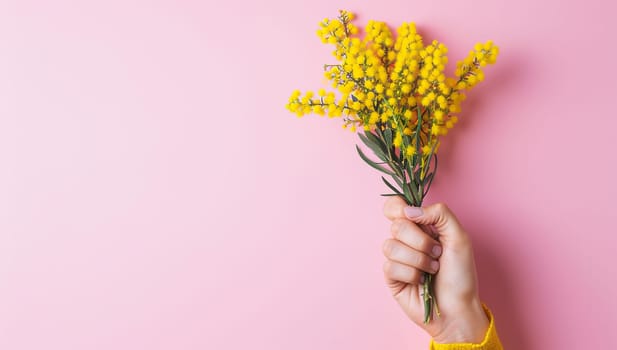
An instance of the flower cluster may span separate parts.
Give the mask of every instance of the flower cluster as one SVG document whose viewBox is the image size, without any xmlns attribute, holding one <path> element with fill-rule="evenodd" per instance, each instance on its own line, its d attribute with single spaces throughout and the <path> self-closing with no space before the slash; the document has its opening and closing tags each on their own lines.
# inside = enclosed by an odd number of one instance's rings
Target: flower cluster
<svg viewBox="0 0 617 350">
<path fill-rule="evenodd" d="M 437 150 L 440 136 L 444 136 L 456 123 L 461 109 L 460 104 L 466 97 L 465 93 L 484 79 L 483 67 L 495 62 L 499 50 L 491 41 L 476 44 L 468 57 L 457 63 L 455 77 L 445 77 L 445 67 L 448 62 L 447 48 L 436 40 L 426 46 L 417 31 L 414 23 L 403 23 L 397 30 L 396 39 L 384 22 L 369 21 L 365 29 L 364 39 L 358 36 L 359 29 L 352 22 L 354 15 L 346 11 L 341 11 L 337 19 L 325 19 L 320 22 L 317 33 L 323 42 L 335 45 L 333 54 L 340 63 L 325 66 L 325 77 L 331 81 L 336 93 L 320 89 L 317 93 L 294 91 L 286 107 L 300 117 L 308 113 L 344 118 L 344 126 L 354 132 L 361 126 L 365 131 L 392 129 L 393 144 L 409 160 L 416 154 L 429 155 Z"/>
<path fill-rule="evenodd" d="M 490 41 L 477 44 L 467 57 L 456 65 L 455 77 L 445 77 L 445 67 L 448 62 L 446 46 L 435 40 L 426 46 L 413 23 L 404 23 L 399 27 L 395 38 L 385 23 L 376 21 L 368 21 L 363 38 L 358 35 L 360 29 L 351 23 L 354 16 L 346 11 L 341 11 L 337 19 L 325 19 L 320 22 L 317 33 L 323 42 L 335 45 L 333 53 L 339 64 L 324 65 L 325 77 L 330 80 L 335 91 L 327 92 L 322 88 L 317 93 L 293 91 L 286 108 L 299 116 L 311 113 L 333 117 L 344 117 L 344 127 L 356 132 L 359 126 L 365 131 L 358 134 L 363 143 L 373 151 L 379 162 L 369 159 L 358 146 L 358 154 L 367 164 L 392 178 L 393 183 L 382 176 L 382 180 L 393 192 L 385 195 L 401 196 L 409 205 L 420 206 L 432 183 L 437 167 L 437 152 L 440 137 L 445 135 L 457 123 L 461 102 L 465 100 L 465 93 L 484 79 L 483 67 L 496 61 L 499 49 Z M 424 323 L 430 322 L 434 310 L 439 315 L 431 274 L 425 273 L 422 288 L 422 295 L 425 308 Z"/>
</svg>

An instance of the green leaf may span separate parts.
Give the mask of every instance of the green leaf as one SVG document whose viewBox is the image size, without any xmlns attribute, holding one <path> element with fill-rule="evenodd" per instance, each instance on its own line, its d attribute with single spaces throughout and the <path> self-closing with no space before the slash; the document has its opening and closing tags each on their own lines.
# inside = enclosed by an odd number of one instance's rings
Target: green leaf
<svg viewBox="0 0 617 350">
<path fill-rule="evenodd" d="M 390 170 L 387 169 L 373 161 L 368 158 L 356 144 L 356 148 L 359 155 L 367 164 L 376 169 L 382 172 L 392 176 L 395 176 L 396 174 Z"/>
<path fill-rule="evenodd" d="M 408 161 L 406 164 L 407 167 L 406 170 L 409 175 L 410 179 L 415 182 L 416 181 L 418 181 L 419 177 L 419 173 L 413 170 L 416 168 L 411 164 Z M 419 167 L 418 168 L 419 170 Z"/>
<path fill-rule="evenodd" d="M 373 151 L 374 154 L 381 160 L 385 162 L 389 162 L 389 160 L 385 153 L 380 146 L 376 144 L 370 140 L 364 135 L 360 133 L 358 133 L 358 135 L 364 144 Z"/>
<path fill-rule="evenodd" d="M 416 107 L 417 115 L 417 125 L 415 135 L 414 137 L 416 142 L 416 149 L 418 153 L 420 150 L 420 140 L 422 121 L 422 115 L 420 110 L 420 106 L 419 103 Z"/>
<path fill-rule="evenodd" d="M 380 147 L 385 154 L 387 154 L 388 150 L 383 140 L 377 135 L 370 131 L 365 131 L 365 136 L 372 142 Z"/>
<path fill-rule="evenodd" d="M 422 197 L 419 189 L 419 185 L 416 181 L 418 180 L 414 181 L 411 181 L 405 184 L 404 188 L 408 188 L 412 196 L 416 201 L 415 204 L 417 205 L 421 205 L 423 197 Z"/>
<path fill-rule="evenodd" d="M 424 181 L 424 185 L 426 188 L 424 192 L 425 196 L 428 192 L 434 180 L 435 175 L 437 170 L 438 160 L 437 156 L 438 155 L 434 154 L 434 160 L 433 171 L 429 174 L 426 177 Z"/>
<path fill-rule="evenodd" d="M 437 170 L 438 161 L 437 154 L 432 155 L 434 156 L 434 163 L 433 172 L 435 173 Z"/>
<path fill-rule="evenodd" d="M 399 195 L 403 195 L 404 194 L 399 191 L 401 190 L 399 190 L 389 182 L 382 176 L 383 177 L 381 177 L 384 183 L 394 192 Z"/>
<path fill-rule="evenodd" d="M 413 195 L 411 191 L 410 192 L 410 187 L 408 184 L 404 184 L 403 188 L 405 196 L 405 197 L 407 200 L 408 204 L 412 205 L 416 205 L 418 204 L 417 197 Z"/>
<path fill-rule="evenodd" d="M 402 153 L 399 148 L 399 151 L 397 155 L 397 151 L 395 147 L 392 147 L 391 151 L 391 155 L 394 162 L 400 163 L 404 161 L 404 156 L 403 158 Z"/>
<path fill-rule="evenodd" d="M 383 132 L 384 137 L 387 148 L 388 149 L 392 149 L 392 139 L 393 137 L 391 128 L 387 127 Z"/>
<path fill-rule="evenodd" d="M 397 183 L 399 187 L 403 188 L 403 180 L 401 180 L 398 176 L 394 176 L 391 178 L 393 178 L 396 183 Z"/>
<path fill-rule="evenodd" d="M 418 182 L 419 183 L 420 181 L 422 168 L 419 166 L 418 166 L 413 169 L 410 167 L 408 167 L 408 171 L 411 173 L 413 173 L 414 180 Z"/>
<path fill-rule="evenodd" d="M 426 196 L 431 186 L 434 176 L 435 172 L 432 172 L 426 176 L 424 180 L 424 190 L 423 197 Z"/>
<path fill-rule="evenodd" d="M 435 173 L 433 172 L 432 172 L 428 174 L 423 181 L 423 185 L 426 186 L 431 183 Z"/>
<path fill-rule="evenodd" d="M 376 129 L 377 135 L 371 131 L 367 131 L 366 130 L 365 135 L 369 141 L 370 140 L 373 144 L 377 145 L 383 154 L 383 155 L 388 157 L 388 161 L 391 161 L 391 153 L 384 140 L 383 141 L 383 136 L 379 128 Z"/>
<path fill-rule="evenodd" d="M 379 194 L 382 196 L 399 196 L 398 194 L 390 193 L 388 194 Z"/>
<path fill-rule="evenodd" d="M 364 144 L 370 147 L 372 145 L 374 145 L 373 142 L 368 139 L 367 136 L 361 133 L 358 133 L 359 138 L 361 139 Z"/>
</svg>

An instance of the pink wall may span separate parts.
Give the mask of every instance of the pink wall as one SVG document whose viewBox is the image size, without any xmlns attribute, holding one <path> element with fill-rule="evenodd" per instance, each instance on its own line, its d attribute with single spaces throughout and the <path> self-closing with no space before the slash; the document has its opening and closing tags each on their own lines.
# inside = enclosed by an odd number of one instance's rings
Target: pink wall
<svg viewBox="0 0 617 350">
<path fill-rule="evenodd" d="M 465 54 L 476 41 L 492 39 L 502 48 L 498 64 L 487 70 L 487 78 L 463 105 L 464 117 L 443 144 L 441 168 L 429 200 L 448 202 L 476 240 L 482 296 L 496 314 L 498 328 L 507 349 L 616 349 L 617 305 L 615 210 L 616 89 L 615 8 L 609 1 L 416 1 L 396 0 L 335 2 L 324 0 L 302 1 L 17 1 L 0 3 L 0 349 L 38 349 L 425 349 L 429 339 L 404 317 L 383 283 L 381 245 L 390 227 L 381 213 L 383 187 L 377 174 L 355 155 L 356 136 L 340 129 L 340 122 L 311 116 L 298 120 L 283 108 L 292 89 L 322 88 L 321 65 L 331 57 L 315 35 L 318 21 L 344 7 L 357 13 L 359 25 L 374 17 L 395 25 L 414 20 L 427 39 L 438 38 L 450 48 L 451 63 Z"/>
</svg>

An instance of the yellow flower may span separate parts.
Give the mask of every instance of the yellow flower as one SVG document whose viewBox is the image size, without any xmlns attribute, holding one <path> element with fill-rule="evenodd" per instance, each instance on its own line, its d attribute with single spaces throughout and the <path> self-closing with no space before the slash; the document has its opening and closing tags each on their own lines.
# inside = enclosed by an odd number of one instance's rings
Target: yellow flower
<svg viewBox="0 0 617 350">
<path fill-rule="evenodd" d="M 457 62 L 456 75 L 459 79 L 459 83 L 455 86 L 459 90 L 473 88 L 476 84 L 484 79 L 484 75 L 480 68 L 486 66 L 486 65 L 495 63 L 499 50 L 490 40 L 485 43 L 477 43 L 474 48 L 464 60 Z"/>
<path fill-rule="evenodd" d="M 324 103 L 329 105 L 335 103 L 335 97 L 334 93 L 330 92 L 331 93 L 327 93 L 324 99 Z"/>
<path fill-rule="evenodd" d="M 319 115 L 323 115 L 326 113 L 321 105 L 314 105 L 312 111 L 317 114 Z"/>
<path fill-rule="evenodd" d="M 408 145 L 405 149 L 405 153 L 404 151 L 406 157 L 410 157 L 416 154 L 416 150 L 412 145 Z"/>
<path fill-rule="evenodd" d="M 403 141 L 403 138 L 401 134 L 399 133 L 398 132 L 394 138 L 393 143 L 393 145 L 396 147 L 400 147 Z"/>
<path fill-rule="evenodd" d="M 341 108 L 345 106 L 349 97 L 349 95 L 347 94 L 343 94 L 341 98 L 339 100 L 337 104 Z"/>
<path fill-rule="evenodd" d="M 439 135 L 440 133 L 440 127 L 438 126 L 439 125 L 433 124 L 431 128 L 431 133 L 434 135 Z"/>
<path fill-rule="evenodd" d="M 369 124 L 373 125 L 377 123 L 378 122 L 380 117 L 379 113 L 375 112 L 370 113 Z"/>
<path fill-rule="evenodd" d="M 354 79 L 358 80 L 363 78 L 365 76 L 364 73 L 364 72 L 360 66 L 356 66 L 355 68 L 354 66 L 353 73 L 352 72 Z"/>
<path fill-rule="evenodd" d="M 323 42 L 332 44 L 334 48 L 332 53 L 339 63 L 324 66 L 324 76 L 341 95 L 338 101 L 334 92 L 327 92 L 322 88 L 315 93 L 308 91 L 303 94 L 298 90 L 293 91 L 285 107 L 299 116 L 309 113 L 339 117 L 346 114 L 345 123 L 353 131 L 357 126 L 367 130 L 377 127 L 384 131 L 387 127 L 393 130 L 395 147 L 404 148 L 403 155 L 419 152 L 428 153 L 433 145 L 439 145 L 438 139 L 454 127 L 458 119 L 454 114 L 461 112 L 461 102 L 465 100 L 464 91 L 472 88 L 485 79 L 484 67 L 495 62 L 500 49 L 491 41 L 476 44 L 466 57 L 456 63 L 454 77 L 445 77 L 445 66 L 448 62 L 446 45 L 435 40 L 425 45 L 414 23 L 403 23 L 397 29 L 397 36 L 393 34 L 384 22 L 369 20 L 363 31 L 365 35 L 361 38 L 358 34 L 359 28 L 353 22 L 354 16 L 351 12 L 342 10 L 336 18 L 320 20 L 316 34 Z M 419 148 L 409 147 L 406 142 L 419 143 Z"/>
</svg>

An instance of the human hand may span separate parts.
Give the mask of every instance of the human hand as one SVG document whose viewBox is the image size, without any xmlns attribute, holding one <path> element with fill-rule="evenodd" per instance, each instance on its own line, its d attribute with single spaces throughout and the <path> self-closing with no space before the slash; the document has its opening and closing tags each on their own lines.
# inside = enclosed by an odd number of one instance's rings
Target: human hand
<svg viewBox="0 0 617 350">
<path fill-rule="evenodd" d="M 408 317 L 427 332 L 436 343 L 481 343 L 489 325 L 489 321 L 483 309 L 478 292 L 476 271 L 471 241 L 452 212 L 442 203 L 426 206 L 421 208 L 409 207 L 400 196 L 388 198 L 384 206 L 384 215 L 392 221 L 391 232 L 393 237 L 384 241 L 383 250 L 387 259 L 384 264 L 384 273 L 386 281 L 394 297 Z M 428 324 L 424 324 L 424 306 L 421 293 L 423 271 L 431 273 L 439 272 L 433 278 L 435 295 L 441 316 L 432 318 Z"/>
</svg>

